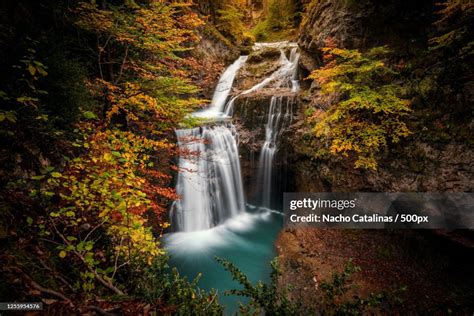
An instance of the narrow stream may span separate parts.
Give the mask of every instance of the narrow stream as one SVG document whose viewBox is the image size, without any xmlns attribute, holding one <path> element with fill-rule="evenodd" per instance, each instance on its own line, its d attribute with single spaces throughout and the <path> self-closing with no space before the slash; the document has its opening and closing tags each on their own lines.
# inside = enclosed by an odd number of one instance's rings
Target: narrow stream
<svg viewBox="0 0 474 316">
<path fill-rule="evenodd" d="M 171 222 L 175 232 L 168 234 L 164 237 L 164 243 L 170 255 L 170 265 L 176 267 L 181 274 L 191 279 L 202 273 L 199 286 L 207 290 L 213 288 L 218 291 L 220 302 L 226 306 L 226 314 L 232 314 L 238 311 L 239 302 L 246 303 L 246 298 L 223 295 L 226 290 L 240 287 L 213 257 L 217 256 L 229 260 L 245 273 L 252 282 L 269 281 L 270 262 L 275 256 L 274 242 L 282 225 L 282 215 L 279 211 L 269 209 L 272 189 L 274 185 L 272 170 L 273 157 L 277 151 L 281 132 L 291 124 L 292 102 L 288 101 L 283 102 L 281 97 L 272 97 L 267 113 L 266 134 L 261 153 L 258 174 L 260 202 L 258 206 L 245 203 L 238 149 L 238 134 L 231 121 L 234 101 L 241 95 L 247 94 L 266 88 L 284 88 L 295 93 L 299 87 L 296 74 L 299 55 L 297 46 L 293 43 L 282 42 L 280 43 L 256 43 L 254 50 L 270 47 L 279 48 L 281 52 L 279 68 L 266 78 L 249 89 L 229 99 L 235 76 L 247 60 L 247 56 L 241 56 L 224 71 L 216 87 L 211 105 L 206 109 L 192 114 L 197 117 L 212 119 L 215 122 L 197 128 L 177 130 L 178 144 L 183 153 L 179 161 L 180 172 L 178 176 L 176 189 L 181 198 L 173 206 L 170 212 Z"/>
</svg>

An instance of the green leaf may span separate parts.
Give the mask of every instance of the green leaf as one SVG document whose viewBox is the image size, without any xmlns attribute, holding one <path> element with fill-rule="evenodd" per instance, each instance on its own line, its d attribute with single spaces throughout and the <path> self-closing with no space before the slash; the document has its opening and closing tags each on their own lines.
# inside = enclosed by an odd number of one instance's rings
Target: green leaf
<svg viewBox="0 0 474 316">
<path fill-rule="evenodd" d="M 52 166 L 48 166 L 43 170 L 47 173 L 52 172 L 55 168 Z"/>
<path fill-rule="evenodd" d="M 83 113 L 84 118 L 89 119 L 97 119 L 99 118 L 95 115 L 96 114 L 90 111 L 86 111 L 84 112 Z"/>
<path fill-rule="evenodd" d="M 105 153 L 103 156 L 104 160 L 106 161 L 110 161 L 112 159 L 110 154 L 109 153 Z"/>
<path fill-rule="evenodd" d="M 5 119 L 13 123 L 17 122 L 16 121 L 16 113 L 13 111 L 5 111 L 7 112 L 0 111 L 0 122 L 4 121 Z"/>
<path fill-rule="evenodd" d="M 30 225 L 30 227 L 33 223 L 33 219 L 31 217 L 27 217 L 26 222 L 27 220 L 28 225 Z"/>
<path fill-rule="evenodd" d="M 0 90 L 0 99 L 7 100 L 9 100 L 10 99 L 6 93 L 5 92 Z"/>
</svg>

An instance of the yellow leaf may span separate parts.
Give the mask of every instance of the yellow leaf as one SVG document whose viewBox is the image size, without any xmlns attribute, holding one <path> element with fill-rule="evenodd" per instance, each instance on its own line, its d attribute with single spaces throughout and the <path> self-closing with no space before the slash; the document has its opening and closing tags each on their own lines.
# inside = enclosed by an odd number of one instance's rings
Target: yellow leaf
<svg viewBox="0 0 474 316">
<path fill-rule="evenodd" d="M 111 155 L 109 153 L 105 153 L 103 156 L 104 160 L 106 161 L 110 161 L 111 159 Z"/>
<path fill-rule="evenodd" d="M 32 64 L 28 65 L 28 70 L 32 76 L 34 76 L 36 72 L 36 68 L 32 65 L 30 65 Z"/>
<path fill-rule="evenodd" d="M 66 251 L 62 250 L 61 252 L 60 250 L 59 257 L 61 258 L 65 258 L 67 254 Z"/>
</svg>

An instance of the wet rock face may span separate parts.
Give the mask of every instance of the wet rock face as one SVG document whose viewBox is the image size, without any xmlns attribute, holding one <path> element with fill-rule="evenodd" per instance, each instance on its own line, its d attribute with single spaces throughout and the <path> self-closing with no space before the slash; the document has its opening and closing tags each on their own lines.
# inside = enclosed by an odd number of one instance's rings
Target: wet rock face
<svg viewBox="0 0 474 316">
<path fill-rule="evenodd" d="M 238 143 L 243 183 L 248 200 L 251 204 L 256 196 L 253 194 L 256 190 L 260 151 L 264 143 L 265 133 L 266 113 L 270 104 L 270 98 L 259 95 L 250 95 L 248 96 L 236 99 L 234 110 L 234 117 L 233 121 L 238 132 L 239 138 Z"/>
<path fill-rule="evenodd" d="M 278 47 L 276 46 L 262 47 L 250 53 L 247 61 L 236 76 L 234 83 L 235 95 L 239 91 L 243 91 L 249 89 L 260 82 L 267 78 L 281 67 L 282 54 L 282 50 L 287 57 L 290 56 L 292 48 L 294 48 L 296 44 L 292 43 L 287 47 Z M 272 87 L 271 83 L 268 87 Z"/>
<path fill-rule="evenodd" d="M 249 89 L 266 78 L 279 68 L 280 64 L 280 50 L 276 48 L 265 48 L 251 53 L 245 65 L 241 68 L 234 81 L 234 87 L 236 91 L 241 91 Z"/>
<path fill-rule="evenodd" d="M 268 47 L 270 48 L 265 48 L 254 52 L 250 54 L 248 60 L 247 59 L 248 65 L 253 65 L 267 61 L 275 61 L 279 58 L 281 53 L 279 49 L 274 47 Z"/>
<path fill-rule="evenodd" d="M 402 0 L 394 0 L 382 1 L 376 0 L 358 1 L 325 0 L 313 1 L 308 10 L 306 19 L 302 25 L 298 42 L 302 50 L 302 54 L 300 62 L 307 70 L 314 70 L 320 59 L 320 48 L 326 46 L 325 42 L 330 38 L 338 47 L 364 49 L 376 46 L 387 45 L 395 49 L 407 49 L 409 43 L 411 47 L 419 45 L 425 45 L 427 33 L 432 26 L 433 20 L 433 13 L 436 9 L 435 0 L 422 0 L 418 1 Z"/>
<path fill-rule="evenodd" d="M 288 153 L 294 150 L 285 139 L 290 138 L 295 113 L 297 113 L 299 84 L 297 79 L 299 54 L 296 43 L 284 42 L 274 43 L 257 43 L 236 76 L 227 109 L 233 116 L 233 121 L 239 136 L 239 151 L 244 184 L 247 194 L 247 201 L 268 207 L 280 207 L 282 194 L 286 186 L 287 178 L 286 164 Z M 255 201 L 255 197 L 259 197 L 260 201 Z"/>
<path fill-rule="evenodd" d="M 252 203 L 254 197 L 254 193 L 258 192 L 258 184 L 257 177 L 259 169 L 259 162 L 261 151 L 265 141 L 265 132 L 271 100 L 274 95 L 281 96 L 283 104 L 290 103 L 291 107 L 292 122 L 296 121 L 295 115 L 298 111 L 299 101 L 296 94 L 281 90 L 275 89 L 269 89 L 237 98 L 234 105 L 234 113 L 233 122 L 238 132 L 239 138 L 238 142 L 242 173 L 243 180 L 247 195 L 247 199 Z M 289 159 L 294 153 L 293 144 L 291 140 L 294 133 L 294 128 L 291 124 L 290 126 L 282 131 L 282 132 L 273 164 L 276 175 L 275 184 L 280 184 L 276 190 L 283 190 L 290 186 L 289 170 L 287 164 Z"/>
</svg>

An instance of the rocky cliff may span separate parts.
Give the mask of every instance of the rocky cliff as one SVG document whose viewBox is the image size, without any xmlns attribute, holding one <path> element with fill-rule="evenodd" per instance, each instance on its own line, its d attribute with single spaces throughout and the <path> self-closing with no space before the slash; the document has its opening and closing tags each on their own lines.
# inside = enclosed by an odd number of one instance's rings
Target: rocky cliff
<svg viewBox="0 0 474 316">
<path fill-rule="evenodd" d="M 258 174 L 262 168 L 260 159 L 269 128 L 269 118 L 273 115 L 273 122 L 279 121 L 274 128 L 278 134 L 276 143 L 270 146 L 276 146 L 276 150 L 272 165 L 272 198 L 275 202 L 274 206 L 280 208 L 282 201 L 282 193 L 293 187 L 293 177 L 289 175 L 288 161 L 293 151 L 292 136 L 295 132 L 293 124 L 296 120 L 299 106 L 299 100 L 297 92 L 293 91 L 286 81 L 287 77 L 281 78 L 275 75 L 281 72 L 282 62 L 280 48 L 270 47 L 263 47 L 251 53 L 247 61 L 235 78 L 234 85 L 233 97 L 238 96 L 233 103 L 233 121 L 239 133 L 239 152 L 241 156 L 242 173 L 247 199 L 251 203 L 259 203 L 255 199 L 261 191 Z M 252 92 L 241 94 L 271 77 L 276 77 L 260 88 Z M 287 56 L 291 56 L 291 47 L 285 47 L 282 52 Z M 272 103 L 279 104 L 280 108 L 270 113 L 272 109 Z"/>
<path fill-rule="evenodd" d="M 325 158 L 315 158 L 311 153 L 317 150 L 318 143 L 310 141 L 313 131 L 306 121 L 307 109 L 324 112 L 330 105 L 319 98 L 321 91 L 317 83 L 307 79 L 300 94 L 300 110 L 293 126 L 295 133 L 291 135 L 290 154 L 288 158 L 289 174 L 294 175 L 293 191 L 307 192 L 356 191 L 376 192 L 399 191 L 447 191 L 470 192 L 474 191 L 474 145 L 472 141 L 473 118 L 472 113 L 472 87 L 462 69 L 470 67 L 453 63 L 444 65 L 444 69 L 433 70 L 447 60 L 460 59 L 449 55 L 433 55 L 428 46 L 428 40 L 435 32 L 434 21 L 438 19 L 436 1 L 369 1 L 313 0 L 308 6 L 300 29 L 299 44 L 301 51 L 300 65 L 303 77 L 323 65 L 322 50 L 329 43 L 341 48 L 356 49 L 363 52 L 372 47 L 386 45 L 392 49 L 391 62 L 410 65 L 405 74 L 410 83 L 415 82 L 420 92 L 420 86 L 436 86 L 437 93 L 413 93 L 411 97 L 411 112 L 408 124 L 413 134 L 398 144 L 391 144 L 379 156 L 378 170 L 355 169 L 352 157 L 332 156 Z M 292 284 L 291 296 L 308 306 L 319 305 L 322 299 L 321 283 L 330 280 L 333 272 L 342 270 L 345 263 L 350 259 L 363 270 L 352 279 L 357 288 L 350 296 L 361 297 L 398 285 L 406 285 L 401 310 L 410 311 L 434 311 L 443 313 L 446 306 L 462 306 L 472 300 L 472 287 L 464 279 L 472 273 L 465 261 L 473 257 L 471 231 L 442 232 L 438 231 L 403 231 L 397 232 L 358 230 L 323 230 L 307 228 L 282 230 L 276 243 L 282 272 L 280 285 Z M 463 288 L 462 295 L 450 295 L 454 288 Z M 467 312 L 457 308 L 459 314 Z"/>
<path fill-rule="evenodd" d="M 370 0 L 362 1 L 336 0 L 323 0 L 319 1 L 311 1 L 304 16 L 300 30 L 299 43 L 302 50 L 301 65 L 311 71 L 320 63 L 320 49 L 325 46 L 326 40 L 331 39 L 338 47 L 364 49 L 375 46 L 389 45 L 400 50 L 412 50 L 416 47 L 425 45 L 428 32 L 434 20 L 435 1 L 431 0 L 411 1 L 404 0 L 400 1 L 393 0 L 385 1 Z"/>
<path fill-rule="evenodd" d="M 413 95 L 411 101 L 412 113 L 409 125 L 413 135 L 397 146 L 392 146 L 380 156 L 380 165 L 377 171 L 357 170 L 353 168 L 351 159 L 333 157 L 327 160 L 317 160 L 310 158 L 304 153 L 312 150 L 304 140 L 310 132 L 303 122 L 304 114 L 300 112 L 300 125 L 297 144 L 301 144 L 297 150 L 301 155 L 294 156 L 292 163 L 296 176 L 296 191 L 472 191 L 474 187 L 474 165 L 471 158 L 474 154 L 473 141 L 467 141 L 474 125 L 471 117 L 467 116 L 470 102 L 468 97 L 458 102 L 454 97 L 452 88 L 445 88 L 451 91 L 449 95 L 439 94 L 431 99 L 422 100 L 419 96 Z M 420 56 L 427 56 L 428 39 L 435 31 L 433 23 L 438 17 L 436 13 L 439 8 L 434 1 L 362 1 L 323 0 L 310 2 L 300 30 L 299 44 L 302 51 L 300 62 L 303 72 L 307 74 L 322 65 L 321 49 L 329 42 L 338 47 L 363 51 L 372 47 L 386 45 L 392 50 L 392 62 L 416 65 L 405 75 L 420 82 L 425 79 L 416 79 L 416 75 L 434 67 L 419 60 Z M 307 82 L 306 91 L 302 92 L 303 111 L 309 107 L 325 110 L 329 104 L 322 104 L 318 99 L 319 90 L 316 82 Z M 464 87 L 460 95 L 469 95 L 469 89 Z M 462 114 L 454 114 L 457 107 Z M 436 85 L 435 79 L 430 79 L 432 85 Z M 438 59 L 431 64 L 439 63 Z"/>
<path fill-rule="evenodd" d="M 234 105 L 234 123 L 239 133 L 239 151 L 242 170 L 242 175 L 247 196 L 247 200 L 251 203 L 259 203 L 255 199 L 259 194 L 260 190 L 257 176 L 262 167 L 259 164 L 263 146 L 265 141 L 267 124 L 271 100 L 272 97 L 282 98 L 282 103 L 288 106 L 288 113 L 281 114 L 290 116 L 292 121 L 296 119 L 293 114 L 298 112 L 298 100 L 295 94 L 284 91 L 277 91 L 271 89 L 244 96 L 237 99 Z M 275 157 L 272 164 L 274 175 L 272 183 L 274 190 L 272 195 L 275 200 L 275 207 L 281 208 L 282 198 L 282 193 L 289 190 L 294 187 L 293 176 L 290 176 L 288 165 L 289 157 L 293 156 L 293 145 L 291 141 L 293 135 L 295 131 L 292 125 L 281 131 L 280 139 Z"/>
</svg>

